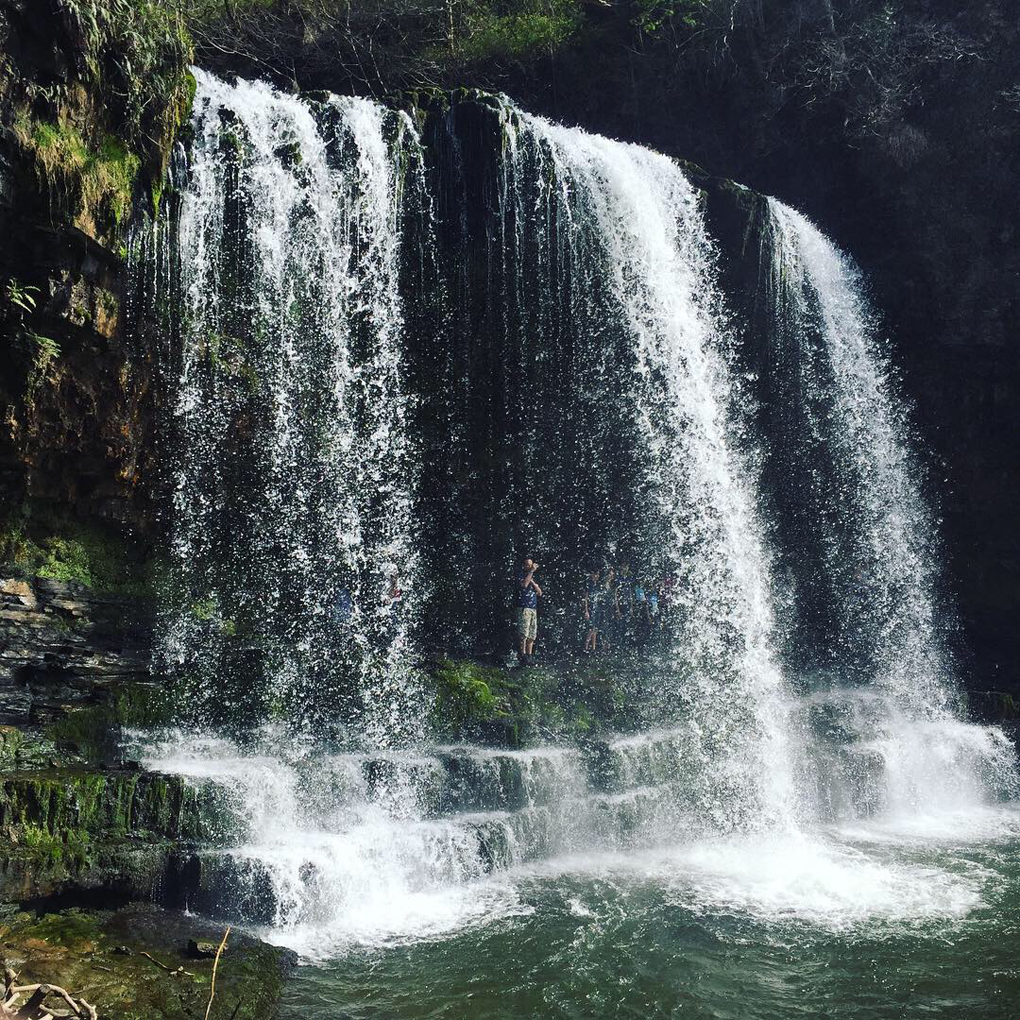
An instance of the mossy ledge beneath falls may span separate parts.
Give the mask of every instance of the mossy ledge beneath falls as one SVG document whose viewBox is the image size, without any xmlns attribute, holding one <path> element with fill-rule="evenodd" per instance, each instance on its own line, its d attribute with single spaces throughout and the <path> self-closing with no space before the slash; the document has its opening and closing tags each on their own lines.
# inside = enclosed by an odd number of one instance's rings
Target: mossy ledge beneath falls
<svg viewBox="0 0 1020 1020">
<path fill-rule="evenodd" d="M 103 1020 L 192 1020 L 203 1015 L 210 996 L 213 960 L 207 957 L 195 958 L 187 949 L 189 942 L 219 944 L 224 927 L 149 905 L 136 904 L 116 910 L 84 910 L 72 908 L 58 912 L 11 911 L 0 918 L 0 947 L 6 960 L 26 983 L 43 981 L 66 988 L 98 1005 Z M 217 1020 L 267 1020 L 273 1015 L 284 978 L 296 961 L 292 952 L 275 948 L 239 931 L 232 932 L 216 973 L 216 984 L 211 1017 Z"/>
<path fill-rule="evenodd" d="M 181 777 L 150 772 L 123 757 L 119 737 L 125 727 L 150 727 L 168 723 L 169 701 L 149 673 L 153 605 L 144 576 L 129 566 L 123 549 L 90 529 L 63 529 L 61 541 L 34 541 L 32 528 L 8 532 L 10 567 L 0 585 L 0 940 L 4 958 L 26 979 L 59 984 L 95 1003 L 105 1018 L 193 1017 L 204 1013 L 212 961 L 184 959 L 188 940 L 218 941 L 224 930 L 180 913 L 204 879 L 198 850 L 235 838 L 230 812 L 213 791 L 191 785 Z M 218 971 L 216 1017 L 270 1018 L 291 955 L 236 932 Z"/>
<path fill-rule="evenodd" d="M 645 674 L 640 662 L 628 662 L 626 658 L 591 662 L 568 659 L 515 670 L 464 659 L 438 658 L 426 666 L 427 688 L 433 695 L 432 727 L 440 737 L 455 741 L 470 740 L 514 749 L 547 739 L 583 742 L 597 737 L 604 730 L 628 730 L 641 722 L 635 710 L 640 701 L 632 696 L 634 687 L 642 684 Z"/>
</svg>

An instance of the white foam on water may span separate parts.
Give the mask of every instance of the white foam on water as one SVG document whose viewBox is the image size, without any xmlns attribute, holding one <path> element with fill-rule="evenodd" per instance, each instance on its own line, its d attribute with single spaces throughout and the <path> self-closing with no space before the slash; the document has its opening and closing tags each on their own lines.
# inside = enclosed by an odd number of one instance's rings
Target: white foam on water
<svg viewBox="0 0 1020 1020">
<path fill-rule="evenodd" d="M 846 843 L 831 842 L 816 837 L 752 840 L 702 844 L 678 850 L 669 860 L 676 876 L 672 883 L 672 895 L 701 909 L 739 912 L 766 920 L 795 919 L 835 931 L 874 921 L 910 921 L 963 917 L 980 905 L 987 874 L 972 866 L 966 873 L 878 857 Z"/>
<path fill-rule="evenodd" d="M 143 756 L 147 766 L 177 772 L 200 784 L 212 782 L 236 794 L 235 808 L 243 814 L 250 842 L 219 852 L 234 862 L 234 880 L 257 891 L 265 881 L 272 891 L 273 923 L 261 932 L 269 941 L 296 949 L 305 960 L 325 960 L 361 947 L 382 947 L 452 937 L 481 926 L 521 918 L 532 911 L 536 884 L 554 886 L 563 877 L 636 883 L 678 906 L 706 915 L 739 914 L 765 924 L 795 924 L 835 931 L 878 925 L 912 925 L 959 920 L 983 906 L 990 873 L 979 863 L 989 843 L 1020 839 L 1020 812 L 1008 804 L 883 815 L 839 826 L 805 828 L 798 834 L 705 839 L 697 815 L 655 828 L 672 801 L 668 787 L 635 787 L 584 796 L 569 782 L 547 808 L 520 810 L 475 810 L 427 820 L 400 817 L 370 799 L 356 782 L 332 790 L 346 805 L 316 819 L 298 797 L 308 773 L 321 768 L 317 758 L 284 761 L 260 750 L 246 754 L 219 738 L 168 739 Z M 535 859 L 531 847 L 545 847 L 548 827 L 579 820 L 579 840 L 569 848 L 553 843 Z M 642 837 L 632 845 L 621 847 L 612 808 L 636 811 Z M 459 746 L 463 760 L 492 760 L 490 750 Z M 331 757 L 359 767 L 372 757 L 346 754 Z M 479 833 L 492 842 L 489 860 L 480 854 Z M 388 755 L 422 763 L 428 754 Z M 661 746 L 656 742 L 627 740 L 624 746 Z M 611 828 L 590 827 L 589 819 L 601 819 Z M 537 758 L 561 762 L 565 756 L 540 754 Z M 516 754 L 526 770 L 530 753 Z M 331 829 L 315 827 L 328 817 Z"/>
<path fill-rule="evenodd" d="M 881 816 L 859 824 L 844 824 L 832 827 L 829 831 L 856 844 L 864 843 L 891 844 L 913 849 L 931 849 L 936 852 L 948 848 L 970 848 L 1000 844 L 1020 838 L 1020 805 L 1013 803 L 997 804 L 971 804 L 953 808 Z"/>
<path fill-rule="evenodd" d="M 425 891 L 394 891 L 394 895 L 373 898 L 353 905 L 339 918 L 327 923 L 302 923 L 285 927 L 276 926 L 255 930 L 268 942 L 295 950 L 305 962 L 319 962 L 335 958 L 354 949 L 384 948 L 463 935 L 471 930 L 533 913 L 533 907 L 522 903 L 514 886 L 506 881 L 492 881 Z"/>
<path fill-rule="evenodd" d="M 558 857 L 515 868 L 507 877 L 523 884 L 532 881 L 554 883 L 561 877 L 609 881 L 623 888 L 633 884 L 653 889 L 668 902 L 703 915 L 740 915 L 765 924 L 794 924 L 836 932 L 879 925 L 912 925 L 961 920 L 987 903 L 983 894 L 993 876 L 991 871 L 967 857 L 942 854 L 932 861 L 920 861 L 887 843 L 874 847 L 817 831 L 805 836 L 707 840 L 679 846 L 654 848 L 641 853 L 595 853 Z"/>
</svg>

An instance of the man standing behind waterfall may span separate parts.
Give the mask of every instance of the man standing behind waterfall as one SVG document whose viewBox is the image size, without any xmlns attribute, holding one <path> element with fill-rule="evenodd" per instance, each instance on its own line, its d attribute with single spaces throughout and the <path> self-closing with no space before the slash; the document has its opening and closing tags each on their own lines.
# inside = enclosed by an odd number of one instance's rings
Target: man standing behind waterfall
<svg viewBox="0 0 1020 1020">
<path fill-rule="evenodd" d="M 537 636 L 537 601 L 543 591 L 533 578 L 539 564 L 529 557 L 525 557 L 517 576 L 517 606 L 519 646 L 518 652 L 521 665 L 529 664 L 534 651 L 534 647 Z"/>
</svg>

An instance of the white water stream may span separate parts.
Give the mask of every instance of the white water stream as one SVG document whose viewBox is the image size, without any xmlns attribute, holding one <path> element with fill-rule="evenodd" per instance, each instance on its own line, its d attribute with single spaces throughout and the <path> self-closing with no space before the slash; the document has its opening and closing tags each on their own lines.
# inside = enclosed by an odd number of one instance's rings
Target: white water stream
<svg viewBox="0 0 1020 1020">
<path fill-rule="evenodd" d="M 184 306 L 181 368 L 174 412 L 179 461 L 173 492 L 171 602 L 161 653 L 170 672 L 190 671 L 205 681 L 198 697 L 225 697 L 216 670 L 221 636 L 243 632 L 262 650 L 265 676 L 259 683 L 271 709 L 311 684 L 319 691 L 344 684 L 340 665 L 359 675 L 364 706 L 357 730 L 370 745 L 420 738 L 423 701 L 409 666 L 409 635 L 422 594 L 411 515 L 416 461 L 410 456 L 403 368 L 403 318 L 398 287 L 401 201 L 406 187 L 422 174 L 422 149 L 410 121 L 367 100 L 337 97 L 318 109 L 257 83 L 227 84 L 198 70 L 191 163 L 180 211 L 178 241 Z"/>
</svg>

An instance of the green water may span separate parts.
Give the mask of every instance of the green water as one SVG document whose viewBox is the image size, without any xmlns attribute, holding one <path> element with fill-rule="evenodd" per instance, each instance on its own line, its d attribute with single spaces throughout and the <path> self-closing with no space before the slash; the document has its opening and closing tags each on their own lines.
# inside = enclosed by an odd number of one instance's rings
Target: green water
<svg viewBox="0 0 1020 1020">
<path fill-rule="evenodd" d="M 981 833 L 968 832 L 966 819 L 895 831 L 816 833 L 808 840 L 708 844 L 636 855 L 554 861 L 506 876 L 477 891 L 478 899 L 491 904 L 443 935 L 394 934 L 365 945 L 355 940 L 316 946 L 313 933 L 304 933 L 302 951 L 322 958 L 302 966 L 287 988 L 280 1016 L 286 1020 L 417 1020 L 421 1018 L 726 1018 L 756 1020 L 791 1017 L 874 1018 L 1014 1018 L 1020 1013 L 1020 827 L 1004 813 Z M 472 891 L 458 890 L 458 903 Z"/>
</svg>

